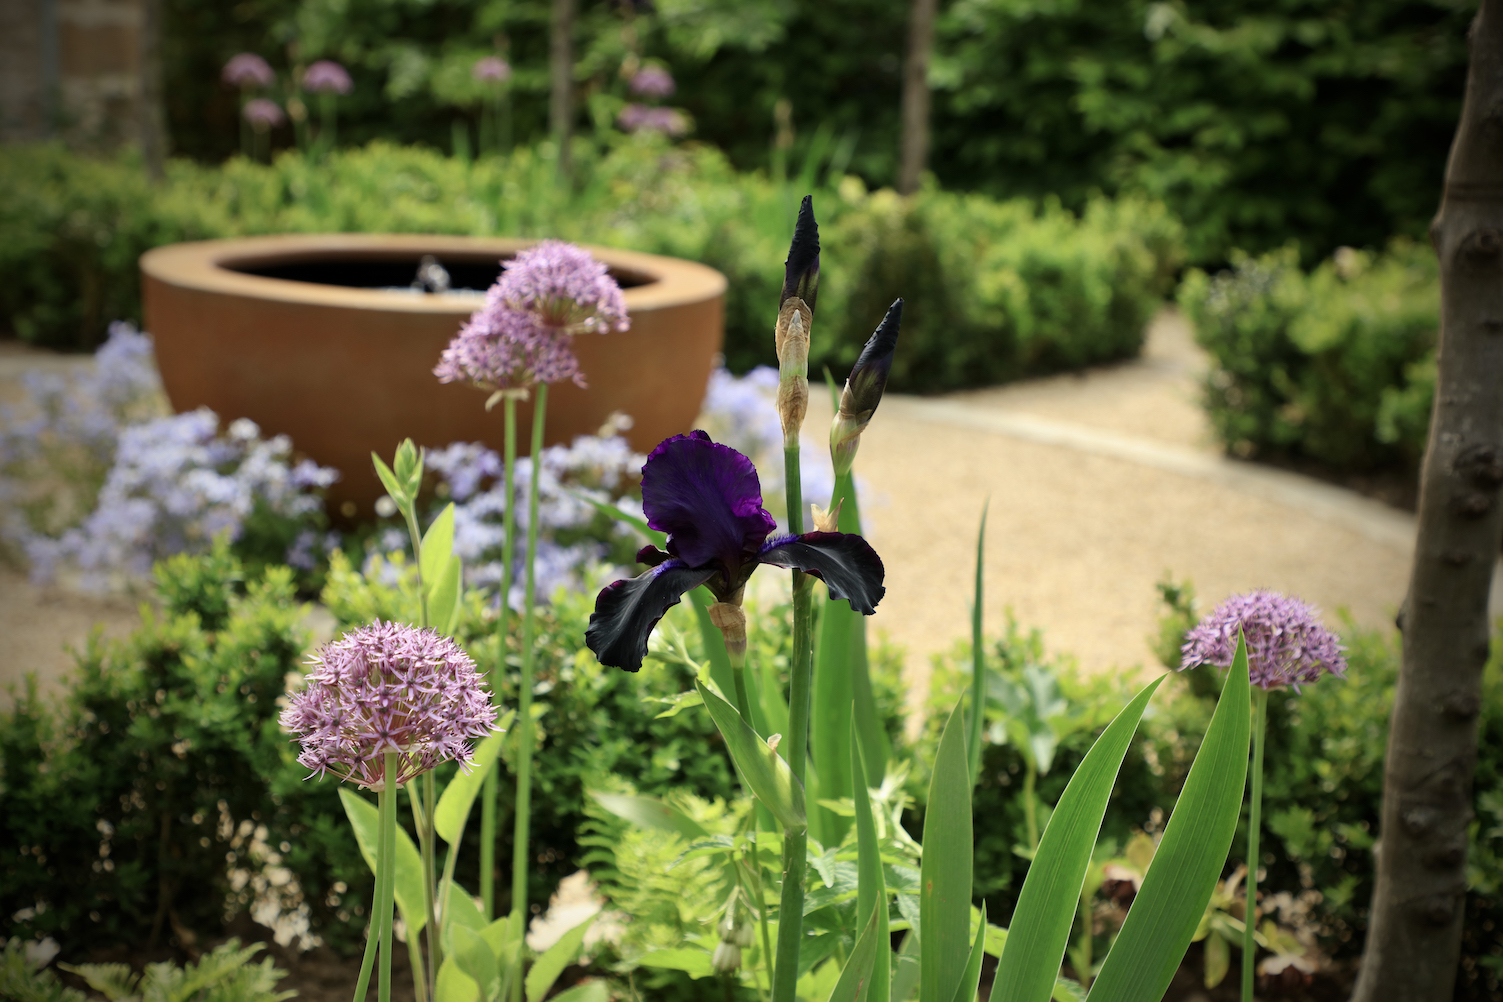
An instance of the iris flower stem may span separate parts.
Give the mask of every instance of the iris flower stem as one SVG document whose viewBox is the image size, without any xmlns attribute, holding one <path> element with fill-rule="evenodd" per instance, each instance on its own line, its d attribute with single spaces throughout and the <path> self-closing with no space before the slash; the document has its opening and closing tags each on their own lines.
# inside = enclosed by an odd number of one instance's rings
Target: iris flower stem
<svg viewBox="0 0 1503 1002">
<path fill-rule="evenodd" d="M 540 468 L 546 414 L 547 384 L 538 384 L 535 388 L 535 399 L 531 441 L 531 464 L 529 480 L 528 517 L 522 622 L 522 669 L 517 712 L 518 743 L 516 805 L 513 861 L 512 910 L 524 935 L 528 900 L 527 892 L 529 849 L 531 767 L 534 737 L 531 710 L 534 680 L 534 622 L 535 566 L 538 538 Z M 521 1002 L 523 979 L 519 976 L 512 981 L 513 1002 Z"/>
<path fill-rule="evenodd" d="M 804 572 L 794 570 L 793 575 L 793 633 L 787 762 L 797 781 L 796 795 L 801 795 L 805 778 L 812 681 L 812 582 Z M 795 1002 L 798 973 L 798 959 L 801 943 L 807 848 L 807 828 L 784 831 L 783 881 L 780 899 L 778 942 L 773 988 L 773 1002 Z M 803 534 L 803 522 L 799 444 L 796 439 L 784 449 L 787 517 L 790 534 Z"/>
<path fill-rule="evenodd" d="M 496 627 L 497 647 L 494 678 L 490 680 L 490 690 L 497 699 L 506 670 L 507 627 L 516 531 L 514 504 L 514 487 L 516 452 L 516 398 L 508 394 L 503 398 L 504 444 L 504 495 L 506 503 L 503 513 L 503 545 L 502 574 Z M 484 916 L 489 923 L 495 915 L 495 859 L 496 821 L 499 793 L 499 769 L 493 768 L 486 773 L 482 793 L 480 877 Z"/>
<path fill-rule="evenodd" d="M 1253 729 L 1253 757 L 1251 773 L 1251 790 L 1247 857 L 1246 896 L 1242 958 L 1242 976 L 1241 997 L 1244 1002 L 1253 1002 L 1256 942 L 1256 912 L 1263 770 L 1264 741 L 1267 719 L 1267 690 L 1256 685 L 1252 689 L 1254 714 Z"/>
<path fill-rule="evenodd" d="M 379 807 L 380 835 L 378 841 L 378 881 L 381 888 L 376 917 L 379 923 L 380 978 L 378 988 L 378 1002 L 391 1002 L 391 943 L 392 939 L 395 865 L 397 774 L 397 753 L 387 751 L 384 756 L 383 788 L 378 797 Z"/>
</svg>

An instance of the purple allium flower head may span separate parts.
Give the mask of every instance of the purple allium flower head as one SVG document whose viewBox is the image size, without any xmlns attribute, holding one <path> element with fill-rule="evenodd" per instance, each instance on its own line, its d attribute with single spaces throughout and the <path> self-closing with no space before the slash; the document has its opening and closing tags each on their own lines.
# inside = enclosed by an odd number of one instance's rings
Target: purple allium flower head
<svg viewBox="0 0 1503 1002">
<path fill-rule="evenodd" d="M 649 65 L 641 69 L 630 78 L 629 87 L 632 93 L 640 96 L 656 98 L 666 97 L 674 93 L 676 86 L 671 74 L 662 67 Z"/>
<path fill-rule="evenodd" d="M 246 120 L 258 131 L 265 131 L 281 124 L 285 119 L 283 111 L 275 102 L 264 98 L 257 98 L 246 102 L 242 113 Z"/>
<path fill-rule="evenodd" d="M 607 267 L 578 246 L 558 240 L 544 240 L 503 263 L 503 272 L 497 284 L 501 301 L 511 308 L 536 315 L 545 326 L 570 333 L 626 331 L 630 324 L 623 294 L 618 283 L 609 275 Z"/>
<path fill-rule="evenodd" d="M 1298 691 L 1300 682 L 1316 682 L 1324 671 L 1343 678 L 1346 668 L 1345 649 L 1334 635 L 1320 624 L 1318 609 L 1300 600 L 1265 589 L 1228 598 L 1188 633 L 1183 647 L 1181 671 L 1205 665 L 1230 666 L 1235 656 L 1239 626 L 1246 639 L 1251 683 L 1269 689 L 1290 685 Z"/>
<path fill-rule="evenodd" d="M 353 83 L 347 71 L 339 63 L 328 60 L 318 60 L 308 67 L 303 76 L 302 88 L 315 93 L 333 93 L 342 95 L 350 93 L 353 88 Z"/>
<path fill-rule="evenodd" d="M 243 88 L 271 86 L 275 79 L 274 72 L 265 59 L 255 53 L 241 53 L 232 57 L 223 68 L 222 79 L 229 85 Z"/>
<path fill-rule="evenodd" d="M 479 59 L 473 64 L 471 73 L 473 78 L 480 81 L 500 83 L 509 80 L 512 75 L 512 69 L 506 61 L 496 56 L 487 56 Z"/>
<path fill-rule="evenodd" d="M 832 599 L 846 599 L 852 608 L 869 615 L 885 593 L 882 561 L 862 537 L 833 531 L 770 537 L 777 524 L 763 507 L 758 475 L 750 460 L 736 450 L 713 442 L 702 430 L 664 440 L 647 458 L 642 475 L 643 508 L 650 527 L 668 533 L 666 552 L 649 545 L 638 552 L 638 561 L 652 568 L 634 579 L 616 581 L 600 592 L 585 638 L 602 663 L 636 672 L 647 651 L 648 637 L 661 616 L 695 586 L 706 585 L 719 601 L 739 604 L 741 591 L 753 570 L 760 564 L 799 569 L 825 581 Z"/>
<path fill-rule="evenodd" d="M 384 753 L 398 753 L 396 784 L 404 783 L 446 760 L 459 760 L 467 766 L 471 753 L 469 741 L 491 734 L 498 716 L 473 661 L 454 641 L 432 630 L 378 620 L 320 648 L 308 661 L 312 668 L 304 689 L 292 696 L 279 721 L 297 737 L 303 749 L 299 762 L 319 775 L 330 773 L 374 790 L 384 790 Z"/>
<path fill-rule="evenodd" d="M 569 379 L 582 387 L 586 385 L 567 333 L 552 329 L 541 323 L 536 315 L 509 307 L 501 299 L 498 284 L 489 291 L 486 306 L 474 314 L 444 351 L 434 373 L 441 382 L 468 382 L 486 389 L 514 389 Z"/>
<path fill-rule="evenodd" d="M 625 105 L 617 115 L 617 124 L 623 131 L 632 132 L 641 131 L 658 132 L 672 136 L 679 136 L 688 131 L 688 123 L 683 114 L 675 109 L 649 106 L 636 102 Z"/>
</svg>

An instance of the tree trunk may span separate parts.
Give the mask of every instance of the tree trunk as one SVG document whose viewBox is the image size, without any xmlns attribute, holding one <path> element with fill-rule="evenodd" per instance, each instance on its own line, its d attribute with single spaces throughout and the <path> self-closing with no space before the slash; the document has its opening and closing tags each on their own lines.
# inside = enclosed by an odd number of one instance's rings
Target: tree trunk
<svg viewBox="0 0 1503 1002">
<path fill-rule="evenodd" d="M 576 9 L 576 0 L 552 0 L 550 34 L 550 67 L 551 87 L 550 110 L 550 129 L 557 151 L 559 173 L 566 178 L 571 172 L 571 143 L 573 120 L 573 53 L 572 38 Z"/>
<path fill-rule="evenodd" d="M 142 7 L 143 14 L 139 37 L 140 60 L 138 118 L 140 147 L 146 172 L 154 182 L 163 179 L 167 145 L 167 136 L 165 122 L 161 44 L 162 36 L 163 0 L 143 0 Z"/>
<path fill-rule="evenodd" d="M 928 69 L 933 45 L 933 30 L 937 0 L 912 0 L 907 55 L 905 65 L 902 98 L 902 130 L 898 192 L 909 195 L 918 189 L 921 175 L 926 166 L 929 142 L 930 92 L 927 80 Z"/>
<path fill-rule="evenodd" d="M 1458 963 L 1464 911 L 1465 871 L 1483 670 L 1489 646 L 1488 596 L 1503 520 L 1498 491 L 1503 482 L 1503 0 L 1484 0 L 1470 31 L 1470 64 L 1461 118 L 1449 157 L 1441 205 L 1430 231 L 1440 261 L 1441 309 L 1437 390 L 1422 474 L 1415 559 L 1400 622 L 1404 649 L 1387 750 L 1376 882 L 1369 931 L 1353 1002 L 1451 1002 Z"/>
</svg>

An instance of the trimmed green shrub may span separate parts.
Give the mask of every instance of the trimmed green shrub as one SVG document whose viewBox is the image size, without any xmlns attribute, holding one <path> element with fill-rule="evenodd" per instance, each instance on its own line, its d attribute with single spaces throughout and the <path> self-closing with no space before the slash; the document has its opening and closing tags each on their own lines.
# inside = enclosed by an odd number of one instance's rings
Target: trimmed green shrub
<svg viewBox="0 0 1503 1002">
<path fill-rule="evenodd" d="M 1434 253 L 1428 246 L 1397 240 L 1381 255 L 1346 249 L 1308 274 L 1300 271 L 1293 247 L 1256 258 L 1239 256 L 1232 270 L 1213 276 L 1192 270 L 1181 285 L 1178 300 L 1195 326 L 1197 341 L 1211 353 L 1214 365 L 1205 388 L 1205 401 L 1215 432 L 1229 452 L 1242 457 L 1309 459 L 1337 471 L 1363 471 L 1387 467 L 1415 471 L 1423 454 L 1435 382 L 1435 350 L 1438 321 L 1438 271 Z"/>
<path fill-rule="evenodd" d="M 98 337 L 108 319 L 140 319 L 136 257 L 153 245 L 186 238 L 291 232 L 347 231 L 549 236 L 667 254 L 706 262 L 728 276 L 725 356 L 733 372 L 776 362 L 770 332 L 797 200 L 794 189 L 757 174 L 737 174 L 716 150 L 638 137 L 601 150 L 582 149 L 578 190 L 560 189 L 546 149 L 521 149 L 509 157 L 465 163 L 424 149 L 377 144 L 331 155 L 318 164 L 294 152 L 268 166 L 237 159 L 215 169 L 176 160 L 159 188 L 147 185 L 133 160 L 88 161 L 46 146 L 0 149 L 0 167 L 13 184 L 0 194 L 0 217 L 15 237 L 0 255 L 18 277 L 0 299 L 0 308 L 21 336 L 36 343 L 79 347 Z M 825 236 L 820 304 L 810 362 L 842 377 L 896 294 L 905 297 L 904 332 L 890 382 L 894 389 L 929 392 L 978 385 L 1130 357 L 1139 349 L 1144 331 L 1182 257 L 1182 227 L 1154 202 L 1093 200 L 1079 217 L 1053 202 L 1008 201 L 930 191 L 905 200 L 886 190 L 868 194 L 854 177 L 814 193 Z M 113 290 L 107 302 L 86 308 L 95 285 Z M 93 245 L 75 247 L 74 230 L 90 233 Z"/>
</svg>

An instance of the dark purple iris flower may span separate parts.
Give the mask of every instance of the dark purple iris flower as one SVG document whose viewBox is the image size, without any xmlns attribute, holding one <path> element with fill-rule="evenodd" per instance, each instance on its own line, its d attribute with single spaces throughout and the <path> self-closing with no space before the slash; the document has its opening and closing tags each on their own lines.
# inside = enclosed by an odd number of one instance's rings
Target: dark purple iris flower
<svg viewBox="0 0 1503 1002">
<path fill-rule="evenodd" d="M 650 545 L 638 552 L 638 560 L 652 568 L 636 578 L 616 581 L 601 591 L 587 630 L 586 643 L 603 664 L 637 672 L 647 652 L 649 635 L 659 620 L 685 593 L 703 583 L 721 602 L 740 603 L 741 591 L 753 570 L 761 564 L 797 569 L 824 580 L 832 599 L 846 599 L 854 610 L 870 615 L 884 594 L 882 560 L 861 536 L 832 532 L 772 536 L 776 520 L 764 509 L 757 472 L 748 457 L 727 446 L 714 443 L 704 431 L 667 438 L 648 457 L 642 473 L 643 508 L 651 528 L 668 533 L 667 552 Z"/>
</svg>

